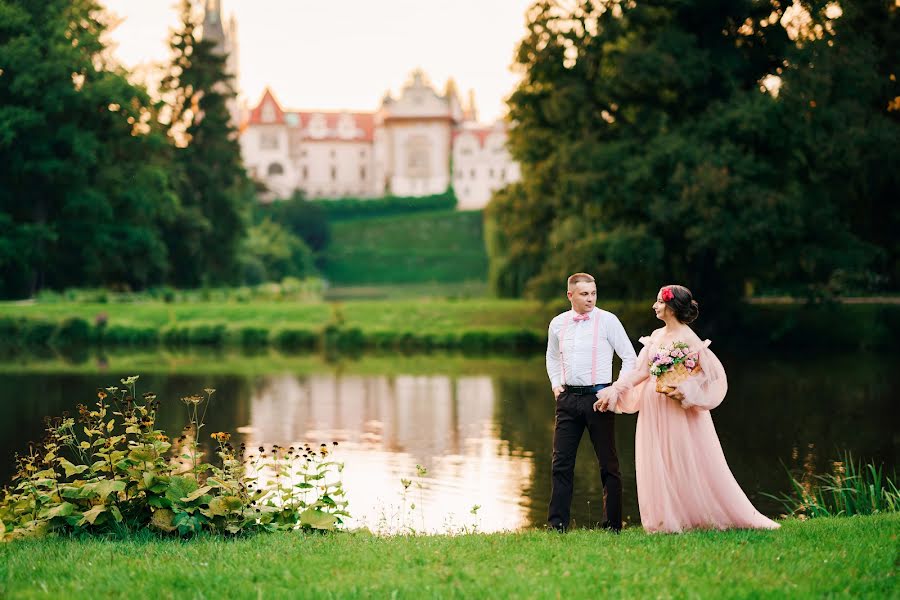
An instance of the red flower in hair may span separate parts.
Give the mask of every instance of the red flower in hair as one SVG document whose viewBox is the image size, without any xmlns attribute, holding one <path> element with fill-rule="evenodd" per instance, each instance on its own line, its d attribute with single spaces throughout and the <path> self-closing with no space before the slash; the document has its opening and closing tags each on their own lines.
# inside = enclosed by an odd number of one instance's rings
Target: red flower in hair
<svg viewBox="0 0 900 600">
<path fill-rule="evenodd" d="M 674 299 L 674 295 L 672 291 L 669 287 L 666 287 L 661 289 L 661 297 L 664 302 L 668 302 Z"/>
</svg>

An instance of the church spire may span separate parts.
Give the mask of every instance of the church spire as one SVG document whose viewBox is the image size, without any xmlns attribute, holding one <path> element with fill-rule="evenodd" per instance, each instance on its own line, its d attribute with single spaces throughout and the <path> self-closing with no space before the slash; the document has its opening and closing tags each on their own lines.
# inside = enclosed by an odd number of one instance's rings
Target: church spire
<svg viewBox="0 0 900 600">
<path fill-rule="evenodd" d="M 216 43 L 216 50 L 220 52 L 225 52 L 226 37 L 221 17 L 222 13 L 220 0 L 206 0 L 204 11 L 203 26 L 203 32 L 202 36 L 204 40 L 208 40 Z"/>
</svg>

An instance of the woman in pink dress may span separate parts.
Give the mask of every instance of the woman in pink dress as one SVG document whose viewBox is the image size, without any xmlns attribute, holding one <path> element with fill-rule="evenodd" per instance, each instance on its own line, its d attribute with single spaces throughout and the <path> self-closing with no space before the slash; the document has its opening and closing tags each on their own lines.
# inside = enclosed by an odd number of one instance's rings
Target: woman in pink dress
<svg viewBox="0 0 900 600">
<path fill-rule="evenodd" d="M 635 461 L 639 506 L 643 528 L 649 532 L 679 532 L 696 528 L 757 528 L 774 529 L 780 526 L 757 511 L 736 482 L 727 464 L 709 411 L 719 405 L 727 393 L 727 380 L 721 362 L 708 348 L 710 340 L 701 341 L 688 325 L 698 317 L 699 307 L 688 289 L 677 284 L 661 288 L 653 307 L 655 314 L 666 325 L 640 340 L 644 345 L 633 371 L 622 374 L 615 384 L 598 392 L 594 410 L 630 413 L 639 412 L 635 440 Z M 684 342 L 688 347 L 686 362 L 692 374 L 666 394 L 656 392 L 656 376 L 651 374 L 651 361 L 662 347 L 669 348 L 675 342 Z"/>
</svg>

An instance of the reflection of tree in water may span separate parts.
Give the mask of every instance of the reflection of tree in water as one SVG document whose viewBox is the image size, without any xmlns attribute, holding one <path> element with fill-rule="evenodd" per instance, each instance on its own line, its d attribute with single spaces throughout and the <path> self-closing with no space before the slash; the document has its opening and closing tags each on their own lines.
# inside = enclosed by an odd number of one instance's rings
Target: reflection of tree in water
<svg viewBox="0 0 900 600">
<path fill-rule="evenodd" d="M 764 512 L 775 515 L 781 511 L 781 505 L 760 493 L 789 492 L 789 482 L 779 460 L 791 469 L 826 472 L 842 450 L 851 450 L 855 456 L 887 461 L 888 465 L 894 465 L 898 454 L 898 439 L 893 430 L 894 414 L 891 391 L 899 383 L 895 368 L 884 355 L 817 355 L 768 356 L 759 358 L 739 358 L 728 355 L 720 356 L 729 376 L 729 392 L 724 403 L 712 414 L 727 459 L 734 475 L 757 507 Z"/>
</svg>

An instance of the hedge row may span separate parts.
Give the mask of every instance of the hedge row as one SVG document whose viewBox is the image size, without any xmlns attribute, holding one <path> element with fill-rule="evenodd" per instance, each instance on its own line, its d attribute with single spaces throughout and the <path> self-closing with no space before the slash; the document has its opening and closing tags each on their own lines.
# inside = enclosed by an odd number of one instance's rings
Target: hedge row
<svg viewBox="0 0 900 600">
<path fill-rule="evenodd" d="M 17 317 L 0 317 L 0 348 L 37 347 L 61 348 L 81 346 L 225 346 L 262 347 L 273 346 L 286 351 L 368 349 L 414 351 L 434 349 L 456 349 L 470 351 L 522 352 L 541 351 L 546 345 L 546 331 L 526 328 L 482 329 L 461 328 L 441 333 L 375 330 L 366 330 L 332 323 L 318 328 L 268 328 L 256 326 L 228 326 L 223 323 L 178 324 L 160 329 L 104 323 L 93 324 L 83 318 L 71 317 L 58 322 Z M 778 348 L 818 348 L 845 351 L 891 348 L 895 343 L 895 333 L 900 330 L 900 304 L 832 304 L 812 306 L 797 304 L 751 304 L 743 306 L 733 321 L 720 324 L 721 332 L 713 333 L 700 329 L 700 333 L 714 338 L 718 347 L 768 346 Z M 636 338 L 659 326 L 646 306 L 628 303 L 607 307 L 617 314 L 630 334 Z"/>
<path fill-rule="evenodd" d="M 453 191 L 448 191 L 442 194 L 420 197 L 398 197 L 392 196 L 371 199 L 349 198 L 330 200 L 312 200 L 311 203 L 322 209 L 329 221 L 336 221 L 405 214 L 425 211 L 450 210 L 456 208 L 457 200 Z"/>
<path fill-rule="evenodd" d="M 357 349 L 402 350 L 458 349 L 472 351 L 488 351 L 513 352 L 532 351 L 543 347 L 545 340 L 541 332 L 514 329 L 498 331 L 475 330 L 444 334 L 380 331 L 364 331 L 357 328 L 329 325 L 320 329 L 281 329 L 270 331 L 261 327 L 242 327 L 230 328 L 222 324 L 176 325 L 159 330 L 121 325 L 93 326 L 87 320 L 75 317 L 66 319 L 58 323 L 20 318 L 0 317 L 0 346 L 8 346 L 64 348 L 76 346 L 153 346 L 162 344 L 171 347 L 198 346 L 216 347 L 235 345 L 251 348 L 273 346 L 284 351 L 328 350 L 349 351 Z"/>
</svg>

